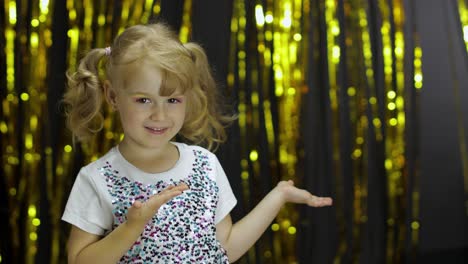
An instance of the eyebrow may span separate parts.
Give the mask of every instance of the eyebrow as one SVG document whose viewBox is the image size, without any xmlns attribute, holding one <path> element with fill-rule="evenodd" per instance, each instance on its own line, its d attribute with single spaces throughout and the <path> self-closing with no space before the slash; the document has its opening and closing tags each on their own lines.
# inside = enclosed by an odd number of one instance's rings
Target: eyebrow
<svg viewBox="0 0 468 264">
<path fill-rule="evenodd" d="M 141 96 L 148 97 L 150 96 L 150 94 L 142 92 L 137 91 L 135 92 L 130 92 L 129 95 L 132 96 L 139 96 L 137 97 Z"/>
<path fill-rule="evenodd" d="M 131 96 L 143 96 L 147 97 L 151 96 L 151 94 L 143 92 L 138 91 L 130 93 Z M 186 96 L 183 93 L 177 92 L 167 96 L 162 96 L 165 97 L 177 97 Z"/>
</svg>

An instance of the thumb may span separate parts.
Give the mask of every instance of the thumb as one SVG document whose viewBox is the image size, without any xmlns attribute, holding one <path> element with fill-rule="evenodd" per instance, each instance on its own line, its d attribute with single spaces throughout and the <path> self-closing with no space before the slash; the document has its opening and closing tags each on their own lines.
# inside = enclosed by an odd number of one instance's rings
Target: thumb
<svg viewBox="0 0 468 264">
<path fill-rule="evenodd" d="M 142 202 L 138 200 L 136 200 L 132 205 L 131 209 L 132 208 L 136 208 L 137 209 L 141 208 L 142 204 Z"/>
</svg>

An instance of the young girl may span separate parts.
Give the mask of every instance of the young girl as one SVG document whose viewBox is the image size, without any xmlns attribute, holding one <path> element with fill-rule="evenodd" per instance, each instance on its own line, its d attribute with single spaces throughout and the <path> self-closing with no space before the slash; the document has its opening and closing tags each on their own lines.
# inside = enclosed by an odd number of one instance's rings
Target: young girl
<svg viewBox="0 0 468 264">
<path fill-rule="evenodd" d="M 332 205 L 331 199 L 317 197 L 304 190 L 294 187 L 292 181 L 280 182 L 250 213 L 234 225 L 229 214 L 235 205 L 236 200 L 225 174 L 215 155 L 205 148 L 172 141 L 176 136 L 186 143 L 200 144 L 211 150 L 225 139 L 225 127 L 234 117 L 223 114 L 214 80 L 211 75 L 206 56 L 201 47 L 193 43 L 182 44 L 174 33 L 162 24 L 132 26 L 117 37 L 111 47 L 91 50 L 80 62 L 77 72 L 69 76 L 69 89 L 64 97 L 67 113 L 68 126 L 78 140 L 86 140 L 102 127 L 101 105 L 104 98 L 119 115 L 124 134 L 123 140 L 102 157 L 81 169 L 76 179 L 63 215 L 63 220 L 72 224 L 68 245 L 68 263 L 226 263 L 237 260 L 250 248 L 266 229 L 286 202 L 300 203 L 316 207 Z M 106 81 L 99 80 L 99 66 L 102 60 L 105 64 Z"/>
</svg>

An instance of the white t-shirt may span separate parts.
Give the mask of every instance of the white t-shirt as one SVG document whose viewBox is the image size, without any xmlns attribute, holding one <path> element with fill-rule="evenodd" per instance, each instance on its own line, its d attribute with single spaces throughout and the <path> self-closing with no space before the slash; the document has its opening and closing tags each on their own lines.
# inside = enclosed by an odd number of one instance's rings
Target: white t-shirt
<svg viewBox="0 0 468 264">
<path fill-rule="evenodd" d="M 180 156 L 174 167 L 163 173 L 157 173 L 153 174 L 144 172 L 129 163 L 120 153 L 117 147 L 112 148 L 106 155 L 82 168 L 77 176 L 67 203 L 62 219 L 89 233 L 104 236 L 126 220 L 127 210 L 135 200 L 144 201 L 154 194 L 158 193 L 171 184 L 185 183 L 190 187 L 184 193 L 176 197 L 161 207 L 132 247 L 122 258 L 119 263 L 154 263 L 158 262 L 169 263 L 228 263 L 226 252 L 216 238 L 216 225 L 235 207 L 236 200 L 224 171 L 215 155 L 202 147 L 188 145 L 174 142 L 178 149 Z"/>
</svg>

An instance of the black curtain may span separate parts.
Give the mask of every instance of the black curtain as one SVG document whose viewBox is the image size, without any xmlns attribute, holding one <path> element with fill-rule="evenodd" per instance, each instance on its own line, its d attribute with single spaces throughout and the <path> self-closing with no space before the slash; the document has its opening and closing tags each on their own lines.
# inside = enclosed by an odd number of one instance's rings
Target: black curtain
<svg viewBox="0 0 468 264">
<path fill-rule="evenodd" d="M 418 255 L 414 255 L 409 231 L 406 236 L 404 257 L 390 261 L 386 258 L 387 240 L 387 209 L 384 161 L 384 146 L 373 137 L 374 128 L 370 123 L 366 137 L 368 156 L 368 220 L 362 227 L 361 239 L 355 242 L 353 234 L 358 227 L 353 225 L 352 212 L 354 195 L 351 160 L 345 158 L 337 173 L 332 161 L 329 89 L 327 66 L 326 22 L 324 17 L 325 1 L 310 1 L 312 25 L 309 29 L 309 64 L 306 81 L 311 90 L 304 95 L 301 119 L 304 155 L 301 165 L 304 173 L 303 187 L 318 195 L 332 195 L 337 203 L 332 207 L 313 211 L 300 206 L 297 241 L 297 254 L 299 263 L 332 263 L 338 253 L 343 263 L 354 263 L 357 259 L 356 253 L 360 252 L 359 263 L 466 263 L 468 242 L 467 198 L 464 189 L 462 144 L 460 139 L 467 141 L 468 119 L 468 76 L 468 62 L 456 1 L 436 0 L 404 0 L 406 16 L 405 27 L 405 48 L 409 63 L 414 56 L 412 46 L 419 40 L 423 51 L 423 66 L 424 86 L 420 93 L 409 89 L 406 95 L 406 148 L 408 188 L 420 187 L 420 226 Z M 233 1 L 193 1 L 191 39 L 200 43 L 205 49 L 221 89 L 226 89 L 229 58 L 230 29 Z M 66 1 L 54 1 L 54 9 L 49 71 L 55 73 L 48 76 L 48 127 L 44 132 L 44 144 L 56 149 L 67 135 L 58 133 L 64 125 L 59 103 L 64 90 L 66 62 L 68 21 Z M 240 143 L 239 128 L 236 124 L 228 129 L 229 140 L 216 152 L 239 201 L 232 214 L 234 221 L 239 220 L 249 210 L 243 206 L 240 172 Z M 376 85 L 379 99 L 383 97 L 383 59 L 378 6 L 382 1 L 368 0 L 369 31 L 371 36 Z M 1 249 L 3 263 L 20 263 L 21 256 L 12 255 L 11 231 L 8 227 L 8 191 L 3 179 L 0 183 L 0 229 Z M 348 99 L 344 90 L 340 90 L 340 103 L 339 124 L 343 131 L 340 146 L 341 157 L 351 157 L 351 137 L 346 133 L 350 126 Z M 176 30 L 181 27 L 184 0 L 161 0 L 161 15 L 149 20 L 164 20 Z M 50 263 L 50 222 L 47 217 L 41 217 L 36 263 Z M 338 15 L 342 37 L 340 44 L 342 57 L 346 57 L 346 19 L 345 0 L 338 0 Z M 343 59 L 338 80 L 344 89 L 350 77 Z M 48 215 L 50 207 L 46 194 L 41 192 L 40 215 Z M 77 172 L 84 158 L 79 151 L 74 157 Z M 38 188 L 46 190 L 47 179 L 42 177 Z M 343 239 L 349 247 L 342 251 L 337 247 Z M 2 70 L 0 85 L 6 88 L 6 80 Z M 411 219 L 408 213 L 403 220 L 411 228 Z M 407 209 L 411 208 L 411 197 L 406 196 Z M 235 106 L 237 97 L 231 93 L 231 103 Z M 270 241 L 272 231 L 267 229 L 265 236 Z M 335 190 L 337 181 L 342 183 L 343 189 Z M 6 38 L 2 33 L 0 40 L 2 48 Z M 245 4 L 251 11 L 254 6 L 245 0 Z M 0 26 L 4 29 L 5 17 L 1 17 Z M 5 99 L 5 90 L 1 87 L 0 96 Z M 4 5 L 0 5 L 0 14 L 5 14 Z M 267 142 L 264 135 L 260 135 L 262 144 Z M 405 83 L 412 84 L 411 73 Z M 2 50 L 0 60 L 4 62 L 5 54 Z M 371 118 L 371 110 L 367 108 L 367 115 Z M 66 239 L 67 233 L 63 232 L 62 241 Z M 391 7 L 394 1 L 385 1 Z M 63 224 L 62 229 L 67 230 L 67 225 Z M 263 177 L 272 177 L 267 172 Z M 267 184 L 260 189 L 267 190 Z M 119 1 L 114 1 L 118 9 Z M 330 175 L 340 175 L 336 179 Z"/>
</svg>

